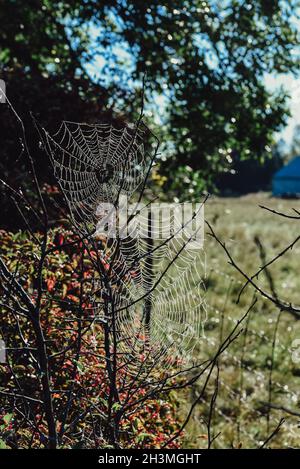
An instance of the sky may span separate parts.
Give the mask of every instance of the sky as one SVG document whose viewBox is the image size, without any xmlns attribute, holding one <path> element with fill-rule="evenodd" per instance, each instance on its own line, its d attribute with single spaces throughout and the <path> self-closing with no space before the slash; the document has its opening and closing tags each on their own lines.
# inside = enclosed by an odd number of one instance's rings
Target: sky
<svg viewBox="0 0 300 469">
<path fill-rule="evenodd" d="M 270 75 L 265 78 L 266 85 L 270 91 L 282 86 L 286 89 L 291 96 L 289 104 L 291 115 L 287 122 L 287 126 L 280 132 L 276 136 L 277 141 L 281 138 L 283 138 L 289 146 L 292 140 L 294 127 L 298 124 L 300 124 L 300 77 L 296 78 L 292 75 L 288 75 L 274 76 Z"/>
</svg>

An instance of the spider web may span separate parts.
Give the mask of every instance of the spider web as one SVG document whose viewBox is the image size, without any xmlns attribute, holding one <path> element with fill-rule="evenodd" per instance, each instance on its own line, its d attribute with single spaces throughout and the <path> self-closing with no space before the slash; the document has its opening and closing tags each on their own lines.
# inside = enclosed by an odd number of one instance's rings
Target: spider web
<svg viewBox="0 0 300 469">
<path fill-rule="evenodd" d="M 156 362 L 165 367 L 174 363 L 180 358 L 185 357 L 185 361 L 192 359 L 194 347 L 202 333 L 206 317 L 206 312 L 204 296 L 205 257 L 203 251 L 200 256 L 188 251 L 184 241 L 173 240 L 155 250 L 155 256 L 149 254 L 147 242 L 141 240 L 136 243 L 136 253 L 125 240 L 120 250 L 122 258 L 126 258 L 126 265 L 130 256 L 138 256 L 142 258 L 127 280 L 123 290 L 117 292 L 116 303 L 119 307 L 117 317 L 118 327 L 121 332 L 120 336 L 127 338 L 121 344 L 121 353 L 126 356 L 130 350 L 129 364 L 138 366 L 140 361 L 147 358 L 148 364 Z M 145 320 L 145 302 L 149 308 L 149 320 Z M 174 261 L 179 251 L 181 255 Z"/>
<path fill-rule="evenodd" d="M 103 260 L 111 266 L 111 281 L 117 334 L 120 339 L 117 351 L 130 370 L 136 372 L 142 363 L 146 363 L 146 368 L 159 364 L 160 368 L 167 368 L 171 365 L 178 364 L 184 358 L 185 364 L 193 359 L 193 349 L 203 335 L 206 318 L 205 287 L 205 254 L 203 249 L 190 249 L 190 236 L 181 229 L 180 237 L 171 236 L 167 239 L 150 240 L 142 237 L 140 231 L 145 232 L 149 223 L 148 213 L 140 218 L 141 227 L 136 227 L 127 238 L 110 240 L 103 249 Z M 103 321 L 111 321 L 110 315 L 106 313 L 99 297 L 95 305 L 95 312 Z M 95 281 L 95 291 L 100 293 L 100 298 L 105 292 L 105 287 L 102 282 Z"/>
<path fill-rule="evenodd" d="M 66 198 L 75 227 L 85 233 L 93 233 L 93 239 L 99 246 L 99 252 L 103 264 L 108 266 L 113 300 L 109 308 L 105 307 L 106 287 L 102 279 L 95 278 L 93 282 L 93 313 L 100 321 L 115 325 L 118 340 L 117 353 L 130 373 L 136 373 L 142 365 L 144 370 L 157 366 L 165 368 L 184 359 L 185 363 L 192 360 L 194 347 L 203 333 L 203 329 L 206 318 L 206 307 L 204 299 L 205 259 L 203 249 L 190 249 L 191 237 L 182 226 L 179 230 L 180 237 L 175 235 L 159 240 L 158 225 L 152 223 L 149 238 L 149 212 L 136 206 L 139 223 L 135 223 L 135 216 L 130 222 L 130 233 L 123 237 L 113 238 L 97 229 L 99 223 L 107 214 L 103 208 L 106 203 L 118 204 L 118 197 L 122 194 L 130 198 L 140 188 L 153 161 L 153 146 L 148 142 L 149 131 L 143 123 L 130 127 L 126 125 L 116 126 L 112 123 L 86 124 L 63 122 L 59 130 L 53 137 L 46 133 L 47 144 L 56 177 Z M 181 220 L 177 219 L 178 213 L 173 212 L 173 226 L 180 226 Z"/>
<path fill-rule="evenodd" d="M 48 153 L 50 154 L 55 174 L 69 207 L 75 226 L 83 232 L 91 232 L 98 220 L 96 210 L 100 203 L 116 203 L 120 191 L 130 197 L 143 180 L 149 164 L 150 155 L 145 149 L 145 135 L 148 128 L 142 124 L 132 127 L 126 125 L 109 123 L 87 124 L 80 124 L 68 121 L 63 121 L 58 131 L 52 137 L 45 131 Z"/>
</svg>

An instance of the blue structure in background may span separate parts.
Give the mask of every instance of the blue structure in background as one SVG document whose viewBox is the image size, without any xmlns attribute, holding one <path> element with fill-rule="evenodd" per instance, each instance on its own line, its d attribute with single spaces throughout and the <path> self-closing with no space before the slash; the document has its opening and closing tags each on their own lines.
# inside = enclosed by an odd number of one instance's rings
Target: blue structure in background
<svg viewBox="0 0 300 469">
<path fill-rule="evenodd" d="M 278 196 L 300 196 L 300 156 L 298 156 L 274 174 L 272 182 L 272 189 L 273 195 Z"/>
</svg>

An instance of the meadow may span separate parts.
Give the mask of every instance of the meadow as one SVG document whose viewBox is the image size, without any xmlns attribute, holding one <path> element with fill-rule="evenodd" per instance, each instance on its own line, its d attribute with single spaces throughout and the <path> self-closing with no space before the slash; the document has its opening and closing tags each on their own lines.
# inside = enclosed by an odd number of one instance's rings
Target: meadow
<svg viewBox="0 0 300 469">
<path fill-rule="evenodd" d="M 258 301 L 243 323 L 243 332 L 219 358 L 219 381 L 212 380 L 210 388 L 197 406 L 186 430 L 184 447 L 205 448 L 207 444 L 206 424 L 210 417 L 212 436 L 218 436 L 211 446 L 217 448 L 256 448 L 262 446 L 278 425 L 281 418 L 285 419 L 279 430 L 265 445 L 272 448 L 289 447 L 299 447 L 300 387 L 300 361 L 295 350 L 295 340 L 300 338 L 300 320 L 290 313 L 278 311 L 275 305 L 257 294 Z M 299 208 L 299 200 L 274 199 L 267 192 L 236 198 L 212 198 L 205 206 L 205 217 L 213 227 L 218 237 L 225 242 L 232 256 L 245 273 L 252 275 L 266 262 L 282 250 L 299 235 L 299 221 L 283 218 L 258 207 L 262 205 L 281 212 L 293 214 L 293 208 Z M 227 256 L 215 240 L 206 234 L 204 248 L 206 259 L 205 301 L 206 317 L 203 336 L 196 347 L 196 359 L 201 360 L 213 355 L 221 342 L 247 310 L 253 300 L 255 292 L 252 286 L 247 286 L 237 305 L 237 296 L 245 280 L 228 262 Z M 295 246 L 258 277 L 258 284 L 269 292 L 271 284 L 280 299 L 300 305 L 300 279 L 299 275 L 300 241 Z M 200 389 L 200 383 L 189 392 L 181 395 L 181 413 L 185 415 Z M 209 416 L 208 401 L 216 397 L 213 414 Z M 217 381 L 218 389 L 217 396 L 213 396 Z"/>
</svg>

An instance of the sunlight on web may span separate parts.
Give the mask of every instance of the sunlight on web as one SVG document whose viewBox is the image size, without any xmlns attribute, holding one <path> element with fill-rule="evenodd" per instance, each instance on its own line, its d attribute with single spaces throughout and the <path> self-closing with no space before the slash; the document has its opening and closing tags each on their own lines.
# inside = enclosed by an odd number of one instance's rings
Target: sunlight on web
<svg viewBox="0 0 300 469">
<path fill-rule="evenodd" d="M 130 237 L 120 240 L 111 240 L 111 244 L 106 245 L 104 251 L 105 261 L 109 266 L 114 258 L 111 274 L 111 279 L 118 334 L 120 338 L 119 351 L 129 368 L 138 366 L 143 359 L 149 367 L 155 363 L 165 366 L 173 365 L 184 359 L 184 363 L 190 362 L 193 357 L 193 349 L 203 335 L 203 329 L 206 319 L 205 288 L 205 254 L 202 248 L 197 251 L 188 248 L 188 239 L 171 239 L 167 242 L 155 241 L 149 250 L 149 240 L 138 237 Z M 98 298 L 96 302 L 97 313 L 106 321 L 111 319 L 105 312 Z M 105 294 L 105 288 L 96 282 L 96 290 L 100 296 Z"/>
<path fill-rule="evenodd" d="M 120 193 L 130 199 L 139 189 L 143 197 L 145 179 L 153 162 L 153 147 L 149 141 L 149 131 L 143 123 L 130 127 L 124 123 L 116 125 L 112 123 L 82 124 L 63 122 L 59 130 L 53 137 L 46 133 L 47 148 L 50 154 L 55 174 L 67 201 L 75 227 L 82 233 L 87 234 L 92 243 L 96 243 L 102 265 L 106 268 L 109 281 L 109 292 L 106 281 L 95 274 L 92 297 L 94 315 L 101 322 L 115 328 L 118 340 L 116 353 L 129 372 L 137 372 L 141 366 L 145 370 L 157 367 L 163 368 L 193 361 L 194 348 L 203 334 L 206 317 L 205 292 L 205 256 L 202 245 L 192 246 L 193 239 L 186 228 L 192 220 L 183 225 L 176 211 L 172 215 L 172 225 L 179 228 L 176 234 L 162 236 L 157 233 L 159 224 L 150 219 L 151 231 L 149 235 L 149 212 L 143 209 L 139 214 L 139 224 L 135 223 L 134 217 L 129 221 L 130 229 L 126 236 L 113 237 L 97 228 L 105 215 L 105 204 L 109 203 L 118 206 Z"/>
<path fill-rule="evenodd" d="M 144 147 L 146 128 L 143 124 L 136 127 L 130 127 L 126 125 L 109 123 L 87 124 L 63 121 L 57 133 L 51 136 L 46 132 L 46 140 L 49 153 L 51 157 L 55 175 L 65 196 L 76 227 L 84 232 L 92 230 L 97 220 L 97 208 L 100 203 L 110 202 L 115 203 L 120 190 L 129 197 L 143 181 L 149 162 L 149 156 Z"/>
</svg>

